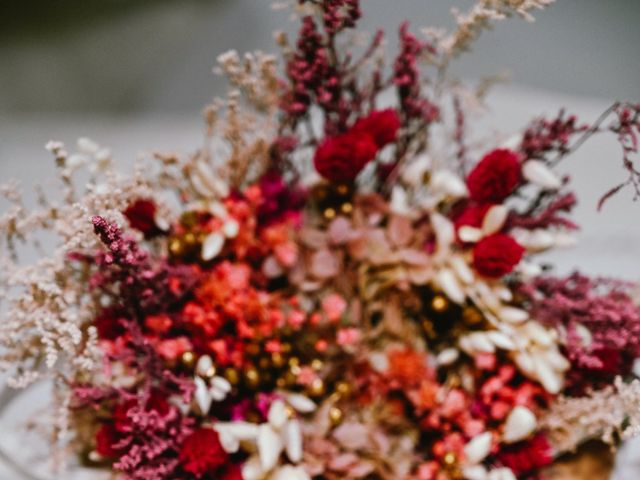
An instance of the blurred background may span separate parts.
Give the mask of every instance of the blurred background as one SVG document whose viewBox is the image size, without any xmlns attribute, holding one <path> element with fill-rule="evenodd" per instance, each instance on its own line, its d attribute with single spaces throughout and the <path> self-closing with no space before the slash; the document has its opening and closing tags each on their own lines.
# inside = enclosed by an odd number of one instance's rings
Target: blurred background
<svg viewBox="0 0 640 480">
<path fill-rule="evenodd" d="M 197 112 L 212 95 L 223 91 L 223 83 L 211 74 L 216 55 L 232 47 L 241 52 L 256 49 L 273 50 L 272 30 L 294 30 L 285 12 L 274 12 L 271 8 L 272 0 L 21 0 L 0 2 L 0 112 L 4 115 L 32 112 L 100 112 L 123 113 L 156 112 Z M 459 73 L 472 78 L 505 70 L 510 71 L 516 83 L 559 92 L 606 98 L 640 98 L 640 63 L 638 53 L 640 45 L 640 0 L 558 0 L 552 8 L 538 14 L 535 26 L 518 20 L 500 24 L 494 33 L 484 36 L 471 56 L 465 57 L 458 67 Z M 397 24 L 408 18 L 415 28 L 428 25 L 451 26 L 451 7 L 466 8 L 471 2 L 467 0 L 362 0 L 366 15 L 363 26 L 369 30 L 381 25 L 387 29 L 392 48 Z"/>
<path fill-rule="evenodd" d="M 0 183 L 16 177 L 28 188 L 37 183 L 46 183 L 53 173 L 53 161 L 43 147 L 50 138 L 73 144 L 78 137 L 87 136 L 111 148 L 114 156 L 124 168 L 143 153 L 153 150 L 187 152 L 199 147 L 202 136 L 200 110 L 213 96 L 225 94 L 225 82 L 211 73 L 217 56 L 228 49 L 275 51 L 272 32 L 277 29 L 293 32 L 297 28 L 286 12 L 273 11 L 269 0 L 0 0 Z M 530 24 L 518 19 L 498 24 L 494 32 L 485 34 L 470 55 L 464 56 L 454 69 L 463 77 L 471 80 L 501 72 L 511 73 L 512 85 L 499 87 L 489 96 L 487 117 L 473 125 L 487 132 L 516 132 L 534 116 L 555 114 L 562 106 L 588 120 L 594 120 L 615 98 L 640 102 L 640 0 L 558 0 L 553 7 L 536 15 L 537 23 Z M 620 165 L 618 148 L 612 139 L 595 139 L 563 166 L 571 172 L 580 203 L 574 217 L 583 227 L 577 249 L 553 254 L 557 269 L 565 272 L 578 268 L 586 272 L 638 280 L 638 260 L 640 256 L 640 227 L 638 207 L 627 190 L 610 201 L 601 214 L 596 211 L 597 200 L 604 192 L 626 178 Z M 386 28 L 390 52 L 394 50 L 397 25 L 408 18 L 416 31 L 423 26 L 452 27 L 451 7 L 468 8 L 471 0 L 361 0 L 365 14 L 362 29 Z M 615 480 L 637 480 L 640 469 L 640 446 L 631 443 L 620 457 Z M 0 426 L 0 445 L 32 464 L 32 451 L 17 443 L 11 429 Z M 24 421 L 24 415 L 4 416 L 17 423 Z M 0 478 L 16 478 L 4 471 L 0 460 Z"/>
</svg>

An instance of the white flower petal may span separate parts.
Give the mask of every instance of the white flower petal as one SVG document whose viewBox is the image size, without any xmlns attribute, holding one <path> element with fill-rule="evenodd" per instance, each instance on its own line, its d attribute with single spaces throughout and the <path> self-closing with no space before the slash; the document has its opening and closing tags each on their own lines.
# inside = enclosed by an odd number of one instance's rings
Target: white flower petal
<svg viewBox="0 0 640 480">
<path fill-rule="evenodd" d="M 529 314 L 524 310 L 518 308 L 512 307 L 504 307 L 499 310 L 498 315 L 499 318 L 504 321 L 511 324 L 519 324 L 525 322 L 529 318 Z"/>
<path fill-rule="evenodd" d="M 488 475 L 486 480 L 518 480 L 511 469 L 504 467 L 506 468 L 500 468 L 492 470 Z"/>
<path fill-rule="evenodd" d="M 463 478 L 466 480 L 487 480 L 487 472 L 485 467 L 481 465 L 474 465 L 472 466 L 464 467 L 462 470 Z"/>
<path fill-rule="evenodd" d="M 437 191 L 442 193 L 452 198 L 460 198 L 468 195 L 468 191 L 465 183 L 459 176 L 447 170 L 440 170 L 433 173 L 430 183 L 430 186 Z"/>
<path fill-rule="evenodd" d="M 455 231 L 453 223 L 447 218 L 437 213 L 433 213 L 430 218 L 435 233 L 438 250 L 448 251 L 451 245 L 455 240 Z"/>
<path fill-rule="evenodd" d="M 486 236 L 494 234 L 502 229 L 508 216 L 509 210 L 505 205 L 493 205 L 487 212 L 483 220 L 482 229 L 482 233 Z"/>
<path fill-rule="evenodd" d="M 302 446 L 302 437 L 300 425 L 298 421 L 294 419 L 288 422 L 287 423 L 284 430 L 284 435 L 285 449 L 288 457 L 291 462 L 297 463 L 301 461 L 303 453 Z"/>
<path fill-rule="evenodd" d="M 263 480 L 265 473 L 261 465 L 260 459 L 257 457 L 251 457 L 243 464 L 242 469 L 242 476 L 243 480 Z"/>
<path fill-rule="evenodd" d="M 202 251 L 201 255 L 203 260 L 207 261 L 211 260 L 217 256 L 221 251 L 225 243 L 225 239 L 223 235 L 219 232 L 213 232 L 207 236 L 202 246 Z"/>
<path fill-rule="evenodd" d="M 473 271 L 469 267 L 463 257 L 459 255 L 455 255 L 450 258 L 449 262 L 454 271 L 457 276 L 463 283 L 467 284 L 471 284 L 475 279 Z"/>
<path fill-rule="evenodd" d="M 210 408 L 212 401 L 212 397 L 209 391 L 208 387 L 203 379 L 199 377 L 195 377 L 194 382 L 196 387 L 194 395 L 194 398 L 202 415 L 206 415 Z"/>
<path fill-rule="evenodd" d="M 270 407 L 268 414 L 268 421 L 271 426 L 277 430 L 281 430 L 289 418 L 285 403 L 281 400 L 278 399 L 273 402 Z"/>
<path fill-rule="evenodd" d="M 436 363 L 440 366 L 447 366 L 453 364 L 459 357 L 459 351 L 454 348 L 448 348 L 443 350 L 437 355 L 436 359 Z"/>
<path fill-rule="evenodd" d="M 492 442 L 492 436 L 491 432 L 485 432 L 476 436 L 469 442 L 465 445 L 464 450 L 466 460 L 473 465 L 479 463 L 490 453 Z"/>
<path fill-rule="evenodd" d="M 239 231 L 239 225 L 237 221 L 230 219 L 231 220 L 227 220 L 223 226 L 223 231 L 224 235 L 228 238 L 234 238 L 238 235 Z"/>
<path fill-rule="evenodd" d="M 292 408 L 298 412 L 303 413 L 310 413 L 316 410 L 317 406 L 311 399 L 304 395 L 296 393 L 288 393 L 284 395 L 287 401 L 287 402 Z"/>
<path fill-rule="evenodd" d="M 508 416 L 504 426 L 503 437 L 504 442 L 509 443 L 514 443 L 523 440 L 532 434 L 537 426 L 537 420 L 532 411 L 523 406 L 516 406 L 510 413 Z"/>
<path fill-rule="evenodd" d="M 202 376 L 206 376 L 213 366 L 213 361 L 209 355 L 202 355 L 198 360 L 195 370 L 196 374 Z"/>
<path fill-rule="evenodd" d="M 463 225 L 458 230 L 458 236 L 463 242 L 472 243 L 478 242 L 483 236 L 483 232 L 478 228 L 466 225 Z"/>
<path fill-rule="evenodd" d="M 456 277 L 451 270 L 445 268 L 439 271 L 436 276 L 436 282 L 446 295 L 450 299 L 456 303 L 461 304 L 465 301 L 466 295 L 459 283 Z"/>
<path fill-rule="evenodd" d="M 282 452 L 284 447 L 281 436 L 268 424 L 263 424 L 258 427 L 258 436 L 257 443 L 261 466 L 264 471 L 270 471 L 275 467 Z"/>
<path fill-rule="evenodd" d="M 561 187 L 562 183 L 559 177 L 543 162 L 536 160 L 530 160 L 525 162 L 522 169 L 523 177 L 530 182 L 543 188 L 549 190 L 555 190 Z"/>
<path fill-rule="evenodd" d="M 487 332 L 487 336 L 493 344 L 500 348 L 504 350 L 515 350 L 516 346 L 512 339 L 504 333 L 497 330 Z"/>
</svg>

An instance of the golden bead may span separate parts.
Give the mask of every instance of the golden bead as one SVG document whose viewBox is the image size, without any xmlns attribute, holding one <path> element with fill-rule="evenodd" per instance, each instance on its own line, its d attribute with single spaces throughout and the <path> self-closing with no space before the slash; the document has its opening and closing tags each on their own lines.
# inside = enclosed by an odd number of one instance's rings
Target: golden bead
<svg viewBox="0 0 640 480">
<path fill-rule="evenodd" d="M 444 458 L 444 462 L 447 466 L 451 466 L 455 464 L 457 460 L 456 457 L 456 456 L 453 452 L 449 452 L 445 454 Z"/>
<path fill-rule="evenodd" d="M 351 203 L 347 202 L 346 202 L 341 205 L 341 211 L 346 214 L 348 214 L 352 212 L 353 210 L 353 206 Z"/>
<path fill-rule="evenodd" d="M 349 186 L 346 184 L 340 184 L 336 189 L 337 193 L 344 196 L 345 194 L 346 196 L 349 192 Z"/>
<path fill-rule="evenodd" d="M 287 385 L 287 381 L 285 377 L 279 377 L 276 381 L 276 386 L 281 389 L 286 387 Z"/>
<path fill-rule="evenodd" d="M 444 296 L 440 295 L 435 295 L 437 296 L 434 296 L 431 302 L 431 306 L 432 310 L 438 313 L 442 313 L 446 311 L 449 307 L 449 303 L 448 301 Z"/>
<path fill-rule="evenodd" d="M 343 397 L 348 397 L 351 393 L 351 387 L 348 382 L 342 381 L 341 381 L 336 383 L 335 388 L 336 393 Z"/>
<path fill-rule="evenodd" d="M 184 241 L 188 246 L 192 246 L 196 244 L 197 243 L 197 239 L 195 234 L 190 232 L 184 235 Z"/>
<path fill-rule="evenodd" d="M 324 362 L 322 360 L 318 359 L 313 359 L 311 363 L 311 368 L 316 371 L 320 371 L 324 366 Z"/>
<path fill-rule="evenodd" d="M 183 245 L 179 238 L 174 238 L 170 240 L 169 245 L 169 250 L 170 254 L 174 256 L 178 256 L 182 255 L 183 251 Z"/>
<path fill-rule="evenodd" d="M 334 208 L 328 207 L 330 208 L 326 208 L 323 213 L 325 218 L 328 219 L 332 219 L 336 216 L 336 212 Z"/>
<path fill-rule="evenodd" d="M 297 357 L 290 357 L 288 361 L 289 366 L 299 366 L 300 364 L 300 359 Z"/>
<path fill-rule="evenodd" d="M 230 384 L 235 385 L 239 383 L 239 375 L 237 370 L 233 368 L 226 368 L 224 372 L 224 376 L 227 381 L 229 381 Z"/>
<path fill-rule="evenodd" d="M 315 378 L 312 382 L 307 388 L 308 394 L 314 397 L 319 397 L 325 393 L 325 385 L 323 380 L 319 378 Z"/>
<path fill-rule="evenodd" d="M 339 408 L 335 406 L 334 406 L 329 409 L 329 411 L 328 415 L 332 425 L 335 426 L 339 425 L 342 421 L 344 417 L 344 415 L 343 411 Z"/>
<path fill-rule="evenodd" d="M 271 356 L 271 362 L 274 367 L 279 368 L 283 367 L 285 364 L 285 358 L 282 354 L 278 352 L 274 352 Z"/>
<path fill-rule="evenodd" d="M 260 382 L 260 375 L 258 371 L 255 367 L 249 367 L 244 373 L 244 378 L 246 383 L 250 388 L 254 388 L 258 386 Z"/>
<path fill-rule="evenodd" d="M 465 324 L 470 325 L 476 325 L 482 322 L 484 318 L 481 312 L 477 309 L 473 307 L 468 307 L 463 310 L 462 315 L 463 320 Z"/>
<path fill-rule="evenodd" d="M 196 360 L 196 355 L 193 353 L 195 352 L 187 351 L 181 355 L 181 362 L 185 367 L 189 368 L 193 368 L 195 364 Z"/>
<path fill-rule="evenodd" d="M 290 370 L 284 373 L 283 379 L 285 383 L 285 385 L 290 386 L 294 386 L 297 382 L 297 375 L 292 372 Z"/>
<path fill-rule="evenodd" d="M 290 343 L 283 343 L 281 346 L 282 353 L 284 353 L 286 354 L 291 352 L 292 348 L 292 347 Z"/>
</svg>

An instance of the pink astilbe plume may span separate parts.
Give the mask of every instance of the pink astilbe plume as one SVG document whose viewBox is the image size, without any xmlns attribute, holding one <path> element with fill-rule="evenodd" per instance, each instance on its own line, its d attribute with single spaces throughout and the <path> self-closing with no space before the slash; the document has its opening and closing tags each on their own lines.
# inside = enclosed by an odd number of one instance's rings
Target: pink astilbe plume
<svg viewBox="0 0 640 480">
<path fill-rule="evenodd" d="M 589 385 L 596 386 L 601 383 L 611 383 L 615 375 L 626 374 L 631 370 L 633 359 L 640 355 L 640 310 L 626 291 L 625 285 L 618 282 L 593 279 L 583 275 L 576 273 L 566 278 L 542 277 L 523 288 L 532 303 L 532 314 L 543 323 L 557 328 L 565 334 L 564 345 L 568 358 L 573 365 L 568 381 L 568 385 L 579 390 Z"/>
</svg>

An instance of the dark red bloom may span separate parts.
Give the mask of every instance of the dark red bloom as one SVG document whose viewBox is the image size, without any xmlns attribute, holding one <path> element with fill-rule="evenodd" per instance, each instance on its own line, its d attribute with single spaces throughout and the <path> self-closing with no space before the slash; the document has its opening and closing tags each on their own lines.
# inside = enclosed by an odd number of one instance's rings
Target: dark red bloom
<svg viewBox="0 0 640 480">
<path fill-rule="evenodd" d="M 336 182 L 352 182 L 360 172 L 376 155 L 378 148 L 371 135 L 357 131 L 349 131 L 347 133 L 327 138 L 323 141 L 317 149 L 314 158 L 314 166 L 321 175 L 328 180 Z"/>
<path fill-rule="evenodd" d="M 114 446 L 119 441 L 119 436 L 114 426 L 110 424 L 103 424 L 97 432 L 95 437 L 96 447 L 96 452 L 103 457 L 108 458 L 112 458 L 116 457 L 118 453 Z"/>
<path fill-rule="evenodd" d="M 199 478 L 207 474 L 214 473 L 219 470 L 228 462 L 228 456 L 221 445 L 218 434 L 215 430 L 208 428 L 201 428 L 196 430 L 184 440 L 179 456 L 182 467 L 185 471 Z"/>
<path fill-rule="evenodd" d="M 518 154 L 510 150 L 504 149 L 496 149 L 484 156 L 467 177 L 467 185 L 471 199 L 479 203 L 490 202 L 497 203 L 501 202 L 510 195 L 521 180 L 521 164 Z"/>
<path fill-rule="evenodd" d="M 507 235 L 498 233 L 484 238 L 477 243 L 473 252 L 473 261 L 474 267 L 481 275 L 491 278 L 498 278 L 510 273 L 513 269 L 520 261 L 525 251 L 526 250 L 511 237 Z"/>
<path fill-rule="evenodd" d="M 537 471 L 551 463 L 553 459 L 550 443 L 544 435 L 539 434 L 527 441 L 504 447 L 504 449 L 497 455 L 497 459 L 500 464 L 511 469 L 518 478 L 525 474 Z"/>
<path fill-rule="evenodd" d="M 140 231 L 144 234 L 145 238 L 152 238 L 161 234 L 162 230 L 157 226 L 155 218 L 157 207 L 153 201 L 146 199 L 139 199 L 129 205 L 123 213 L 128 220 L 131 227 Z"/>
<path fill-rule="evenodd" d="M 400 120 L 395 109 L 386 109 L 371 112 L 368 116 L 359 119 L 353 126 L 352 131 L 366 133 L 370 135 L 378 148 L 382 148 L 396 140 L 397 134 L 400 127 Z"/>
<path fill-rule="evenodd" d="M 114 340 L 124 334 L 126 330 L 123 324 L 123 319 L 117 312 L 112 309 L 105 309 L 94 321 L 94 326 L 96 327 L 99 339 Z"/>
<path fill-rule="evenodd" d="M 222 480 L 243 480 L 242 474 L 242 470 L 238 464 L 233 464 L 228 467 L 224 472 L 222 476 Z"/>
</svg>

